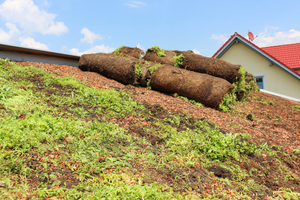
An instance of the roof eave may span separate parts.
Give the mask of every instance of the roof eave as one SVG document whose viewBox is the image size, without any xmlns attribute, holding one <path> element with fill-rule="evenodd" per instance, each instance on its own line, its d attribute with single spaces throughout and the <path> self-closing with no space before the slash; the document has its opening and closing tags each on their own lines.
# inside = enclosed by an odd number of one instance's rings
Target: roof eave
<svg viewBox="0 0 300 200">
<path fill-rule="evenodd" d="M 234 35 L 234 36 L 230 38 L 220 50 L 214 55 L 213 56 L 214 58 L 218 58 L 222 57 L 223 54 L 235 43 L 237 43 L 235 42 L 239 40 L 238 39 L 237 35 Z"/>
<path fill-rule="evenodd" d="M 60 53 L 51 51 L 47 51 L 43 50 L 29 48 L 17 46 L 12 45 L 0 44 L 0 51 L 3 50 L 5 50 L 15 52 L 19 52 L 33 54 L 43 55 L 48 56 L 52 56 L 56 57 L 72 59 L 77 60 L 79 60 L 80 56 L 73 55 L 69 54 Z"/>
</svg>

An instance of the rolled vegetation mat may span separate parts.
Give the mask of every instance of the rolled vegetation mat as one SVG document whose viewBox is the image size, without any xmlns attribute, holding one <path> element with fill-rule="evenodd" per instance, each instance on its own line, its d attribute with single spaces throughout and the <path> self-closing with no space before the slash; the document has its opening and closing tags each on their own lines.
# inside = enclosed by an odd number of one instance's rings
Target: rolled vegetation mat
<svg viewBox="0 0 300 200">
<path fill-rule="evenodd" d="M 112 53 L 115 54 L 126 57 L 133 57 L 139 59 L 140 59 L 141 55 L 140 55 L 143 50 L 140 49 L 136 47 L 133 48 L 124 46 L 118 48 Z"/>
<path fill-rule="evenodd" d="M 239 73 L 240 65 L 235 65 L 228 62 L 220 59 L 207 57 L 189 52 L 175 51 L 176 52 L 176 56 L 178 56 L 182 55 L 182 57 L 176 59 L 181 59 L 181 65 L 180 63 L 178 67 L 193 71 L 201 73 L 205 73 L 213 76 L 218 77 L 225 79 L 231 83 L 237 82 L 236 81 L 237 77 L 239 77 Z"/>
<path fill-rule="evenodd" d="M 186 69 L 192 71 L 208 74 L 213 76 L 222 78 L 226 80 L 234 85 L 236 89 L 235 89 L 237 100 L 241 100 L 245 98 L 249 95 L 250 91 L 257 91 L 258 89 L 253 75 L 249 73 L 240 65 L 235 65 L 221 59 L 205 57 L 191 52 L 175 51 L 177 55 L 173 57 L 176 62 L 174 66 L 177 67 Z"/>
<path fill-rule="evenodd" d="M 78 66 L 80 70 L 87 71 L 96 72 L 108 78 L 114 79 L 115 80 L 124 84 L 132 84 L 136 82 L 135 69 L 135 64 L 141 61 L 138 61 L 140 60 L 134 58 L 124 57 L 117 55 L 113 54 L 98 53 L 94 54 L 85 54 L 80 57 Z"/>
<path fill-rule="evenodd" d="M 153 62 L 157 62 L 157 63 L 173 65 L 177 62 L 173 59 L 176 54 L 174 51 L 168 51 L 161 49 L 157 46 L 153 46 L 153 47 L 149 49 L 146 51 L 146 55 L 142 58 L 145 60 Z"/>
<path fill-rule="evenodd" d="M 135 71 L 136 79 L 137 83 L 136 84 L 141 86 L 144 87 L 149 87 L 149 85 L 148 83 L 150 79 L 151 75 L 153 71 L 153 70 L 157 69 L 157 67 L 161 65 L 161 64 L 154 62 L 150 62 L 143 60 L 141 61 L 143 62 L 137 63 L 135 65 Z"/>
<path fill-rule="evenodd" d="M 229 94 L 234 87 L 233 85 L 224 79 L 212 76 L 207 74 L 199 73 L 183 69 L 177 68 L 173 66 L 169 65 L 161 65 L 155 70 L 153 72 L 150 79 L 150 84 L 152 89 L 162 92 L 169 93 L 176 93 L 180 95 L 204 104 L 206 106 L 214 108 L 218 108 L 220 104 L 222 104 L 225 94 Z"/>
</svg>

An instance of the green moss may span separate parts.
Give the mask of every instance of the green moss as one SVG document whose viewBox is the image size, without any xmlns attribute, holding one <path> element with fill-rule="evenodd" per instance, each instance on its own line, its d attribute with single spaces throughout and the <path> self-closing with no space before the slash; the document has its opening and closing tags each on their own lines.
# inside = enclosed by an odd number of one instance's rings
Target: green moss
<svg viewBox="0 0 300 200">
<path fill-rule="evenodd" d="M 166 56 L 165 52 L 166 51 L 160 48 L 158 47 L 160 46 L 152 46 L 152 50 L 160 57 L 165 57 Z"/>
<path fill-rule="evenodd" d="M 135 66 L 135 76 L 137 81 L 139 81 L 141 77 L 142 73 L 142 70 L 141 65 L 143 64 L 139 63 L 136 63 Z"/>
<path fill-rule="evenodd" d="M 300 111 L 300 106 L 294 105 L 296 106 L 293 106 L 295 109 Z"/>
<path fill-rule="evenodd" d="M 162 64 L 157 64 L 153 66 L 148 70 L 150 70 L 150 74 L 151 76 L 153 72 L 158 69 L 161 65 Z"/>
<path fill-rule="evenodd" d="M 155 65 L 151 67 L 150 66 L 149 72 L 150 70 L 150 77 L 147 82 L 147 89 L 151 89 L 150 83 L 150 79 L 153 72 L 158 69 L 161 65 L 162 64 L 157 64 Z"/>
<path fill-rule="evenodd" d="M 114 54 L 115 54 L 119 55 L 119 53 L 120 55 L 119 50 L 123 47 L 125 46 L 123 44 L 122 46 L 116 49 L 113 53 Z"/>
<path fill-rule="evenodd" d="M 235 90 L 234 92 L 238 95 L 242 93 L 243 95 L 243 99 L 247 98 L 250 94 L 250 91 L 254 91 L 255 92 L 259 91 L 259 88 L 257 87 L 256 82 L 253 75 L 253 80 L 251 80 L 248 84 L 246 81 L 246 72 L 245 68 L 241 66 L 239 70 L 239 76 L 237 78 L 237 82 L 233 83 L 234 88 L 235 86 Z"/>
<path fill-rule="evenodd" d="M 205 105 L 201 103 L 196 101 L 183 96 L 181 96 L 176 93 L 175 94 L 174 96 L 178 98 L 183 99 L 183 100 L 191 103 L 197 106 L 204 107 L 205 107 Z"/>
<path fill-rule="evenodd" d="M 235 105 L 237 103 L 236 98 L 236 96 L 234 92 L 231 92 L 235 89 L 231 90 L 229 94 L 226 94 L 224 95 L 222 103 L 219 106 L 219 110 L 224 111 L 222 112 L 226 112 L 229 111 L 231 109 L 230 106 Z"/>
<path fill-rule="evenodd" d="M 245 68 L 241 66 L 239 70 L 239 74 L 235 83 L 233 83 L 234 88 L 231 90 L 229 94 L 224 95 L 222 103 L 218 106 L 220 110 L 225 112 L 230 110 L 230 106 L 232 106 L 236 105 L 238 101 L 241 101 L 246 98 L 249 97 L 251 91 L 257 92 L 258 90 L 259 92 L 259 87 L 257 87 L 256 82 L 253 75 L 253 80 L 251 80 L 248 84 L 246 81 L 247 75 L 246 77 L 246 72 Z M 238 97 L 239 95 L 239 99 Z"/>
<path fill-rule="evenodd" d="M 145 64 L 147 65 L 151 65 L 151 64 L 150 60 L 149 62 L 145 60 Z"/>
<path fill-rule="evenodd" d="M 181 68 L 183 66 L 183 62 L 184 58 L 183 54 L 179 54 L 181 55 L 175 56 L 172 58 L 177 62 L 173 65 L 176 67 Z"/>
<path fill-rule="evenodd" d="M 147 89 L 151 90 L 150 79 L 147 81 Z"/>
<path fill-rule="evenodd" d="M 114 54 L 119 55 L 123 57 L 128 57 L 128 56 L 123 54 L 119 52 L 122 47 L 126 47 L 123 45 L 122 46 L 116 49 L 113 53 Z"/>
<path fill-rule="evenodd" d="M 294 149 L 292 152 L 296 154 L 300 153 L 300 148 L 298 149 Z"/>
</svg>

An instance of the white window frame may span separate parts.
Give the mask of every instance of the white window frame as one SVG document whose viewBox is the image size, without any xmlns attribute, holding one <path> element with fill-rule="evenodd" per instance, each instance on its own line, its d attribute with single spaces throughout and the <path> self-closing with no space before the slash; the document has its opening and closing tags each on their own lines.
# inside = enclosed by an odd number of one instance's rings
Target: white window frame
<svg viewBox="0 0 300 200">
<path fill-rule="evenodd" d="M 262 78 L 263 82 L 263 88 L 260 88 L 265 90 L 266 89 L 265 86 L 265 74 L 263 73 L 261 74 L 254 74 L 255 78 L 260 77 Z"/>
</svg>

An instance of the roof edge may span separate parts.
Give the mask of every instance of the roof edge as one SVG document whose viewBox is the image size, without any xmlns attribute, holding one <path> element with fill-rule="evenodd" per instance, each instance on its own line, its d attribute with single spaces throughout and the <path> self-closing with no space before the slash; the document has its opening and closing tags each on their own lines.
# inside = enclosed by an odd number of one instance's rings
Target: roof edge
<svg viewBox="0 0 300 200">
<path fill-rule="evenodd" d="M 11 51 L 15 52 L 19 52 L 31 54 L 35 54 L 48 56 L 52 56 L 56 57 L 72 59 L 77 60 L 79 60 L 80 56 L 78 56 L 70 54 L 60 53 L 52 51 L 48 51 L 44 50 L 30 48 L 17 46 L 5 44 L 0 44 L 0 51 L 3 50 Z"/>
<path fill-rule="evenodd" d="M 300 99 L 299 99 L 285 95 L 269 91 L 262 89 L 260 89 L 260 91 L 265 93 L 269 94 L 283 98 L 295 101 L 300 102 Z"/>
<path fill-rule="evenodd" d="M 229 45 L 227 44 L 231 43 L 229 42 L 233 40 L 233 37 L 238 33 L 234 32 L 236 33 L 232 35 L 221 47 L 212 57 L 217 58 L 219 57 L 217 55 L 222 51 L 224 51 L 222 49 L 227 46 Z"/>
</svg>

